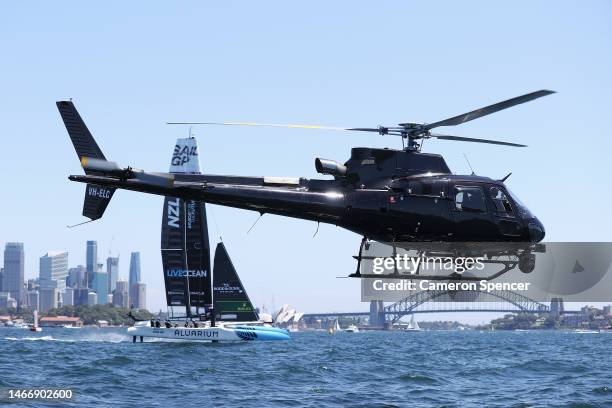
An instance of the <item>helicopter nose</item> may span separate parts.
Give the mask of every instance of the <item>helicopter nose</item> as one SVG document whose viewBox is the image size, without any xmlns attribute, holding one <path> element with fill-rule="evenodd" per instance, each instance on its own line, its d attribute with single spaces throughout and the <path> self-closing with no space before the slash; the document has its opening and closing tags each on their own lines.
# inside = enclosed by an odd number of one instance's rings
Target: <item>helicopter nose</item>
<svg viewBox="0 0 612 408">
<path fill-rule="evenodd" d="M 545 236 L 545 229 L 542 223 L 535 217 L 528 223 L 529 234 L 530 242 L 539 242 L 543 240 Z"/>
</svg>

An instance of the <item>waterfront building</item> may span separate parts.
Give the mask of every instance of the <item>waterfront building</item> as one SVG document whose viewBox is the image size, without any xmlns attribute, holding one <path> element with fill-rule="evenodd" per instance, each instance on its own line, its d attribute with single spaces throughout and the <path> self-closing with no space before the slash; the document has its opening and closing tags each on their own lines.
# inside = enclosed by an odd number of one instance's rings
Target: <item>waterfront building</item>
<svg viewBox="0 0 612 408">
<path fill-rule="evenodd" d="M 108 296 L 108 277 L 106 273 L 99 270 L 95 272 L 94 271 L 91 286 L 91 290 L 97 294 L 97 304 L 106 304 Z"/>
<path fill-rule="evenodd" d="M 67 325 L 77 327 L 83 327 L 83 321 L 80 317 L 57 316 L 47 316 L 40 318 L 39 323 L 41 327 L 62 327 Z"/>
<path fill-rule="evenodd" d="M 43 255 L 40 259 L 39 279 L 41 288 L 57 288 L 60 293 L 64 292 L 66 288 L 66 279 L 68 275 L 68 252 L 50 251 Z"/>
<path fill-rule="evenodd" d="M 94 292 L 89 292 L 88 295 L 88 300 L 87 304 L 91 306 L 98 304 L 98 297 L 96 293 Z"/>
<path fill-rule="evenodd" d="M 109 327 L 109 322 L 106 320 L 97 320 L 96 324 L 101 328 L 105 327 Z"/>
<path fill-rule="evenodd" d="M 4 257 L 4 265 L 2 277 L 2 292 L 9 292 L 13 298 L 17 300 L 18 304 L 23 303 L 24 293 L 24 267 L 25 263 L 24 258 L 24 248 L 23 243 L 15 242 L 9 242 L 5 244 Z"/>
<path fill-rule="evenodd" d="M 108 256 L 106 264 L 106 270 L 108 278 L 108 286 L 107 291 L 110 295 L 115 289 L 118 277 L 119 273 L 119 257 L 112 257 Z"/>
<path fill-rule="evenodd" d="M 58 308 L 61 300 L 59 290 L 55 287 L 42 287 L 39 291 L 39 297 L 40 295 L 39 304 L 39 310 L 41 313 L 45 313 L 54 308 Z"/>
<path fill-rule="evenodd" d="M 86 282 L 87 282 L 86 286 L 90 287 L 93 276 L 93 273 L 97 271 L 98 260 L 97 253 L 97 241 L 87 241 L 86 248 L 86 266 L 87 278 Z"/>
<path fill-rule="evenodd" d="M 31 310 L 39 310 L 40 306 L 39 299 L 40 299 L 39 292 L 38 290 L 28 290 L 27 294 L 28 302 L 29 307 L 30 306 Z"/>
</svg>

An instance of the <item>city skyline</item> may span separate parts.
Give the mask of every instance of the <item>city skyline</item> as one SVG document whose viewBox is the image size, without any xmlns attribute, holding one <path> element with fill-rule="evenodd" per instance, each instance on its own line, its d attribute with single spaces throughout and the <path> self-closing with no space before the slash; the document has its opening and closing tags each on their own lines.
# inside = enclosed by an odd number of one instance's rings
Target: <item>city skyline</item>
<svg viewBox="0 0 612 408">
<path fill-rule="evenodd" d="M 120 276 L 119 256 L 114 257 L 109 253 L 105 264 L 98 262 L 98 249 L 96 240 L 86 240 L 85 267 L 81 264 L 71 265 L 69 261 L 69 251 L 50 250 L 39 257 L 38 275 L 25 274 L 25 244 L 21 242 L 9 242 L 5 243 L 3 266 L 0 270 L 0 293 L 6 298 L 4 302 L 9 305 L 29 307 L 44 312 L 63 305 L 98 304 L 114 303 L 112 296 L 115 292 L 117 282 L 128 282 Z M 133 302 L 129 300 L 128 292 L 119 291 L 119 305 L 134 305 L 134 307 L 146 309 L 146 283 L 141 282 L 139 252 L 132 252 L 129 275 L 133 289 Z"/>
</svg>

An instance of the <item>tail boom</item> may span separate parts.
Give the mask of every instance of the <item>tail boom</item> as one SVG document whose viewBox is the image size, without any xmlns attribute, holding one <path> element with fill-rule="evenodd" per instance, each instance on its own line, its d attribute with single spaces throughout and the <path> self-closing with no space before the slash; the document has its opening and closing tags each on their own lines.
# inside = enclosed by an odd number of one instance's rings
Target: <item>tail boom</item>
<svg viewBox="0 0 612 408">
<path fill-rule="evenodd" d="M 198 176 L 178 176 L 167 185 L 154 184 L 142 179 L 121 179 L 105 176 L 73 175 L 68 178 L 74 181 L 141 192 L 190 200 L 199 200 L 208 203 L 272 214 L 281 215 L 313 221 L 336 224 L 340 221 L 346 210 L 346 197 L 344 193 L 332 192 L 310 191 L 294 188 L 245 185 L 206 182 L 206 175 Z M 147 175 L 156 173 L 142 173 Z"/>
</svg>

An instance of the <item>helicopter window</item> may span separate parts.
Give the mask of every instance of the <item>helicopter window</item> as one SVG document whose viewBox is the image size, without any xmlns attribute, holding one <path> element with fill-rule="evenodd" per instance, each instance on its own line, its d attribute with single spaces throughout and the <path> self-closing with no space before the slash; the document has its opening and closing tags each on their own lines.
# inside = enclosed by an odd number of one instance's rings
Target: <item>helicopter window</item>
<svg viewBox="0 0 612 408">
<path fill-rule="evenodd" d="M 480 188 L 459 188 L 455 196 L 455 204 L 456 210 L 460 211 L 479 212 L 486 212 L 486 207 L 483 192 Z"/>
<path fill-rule="evenodd" d="M 510 214 L 512 213 L 512 207 L 508 198 L 506 194 L 502 190 L 497 187 L 491 187 L 489 191 L 492 199 L 494 203 L 496 211 L 498 212 Z"/>
</svg>

